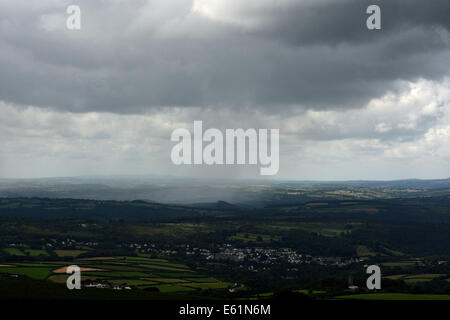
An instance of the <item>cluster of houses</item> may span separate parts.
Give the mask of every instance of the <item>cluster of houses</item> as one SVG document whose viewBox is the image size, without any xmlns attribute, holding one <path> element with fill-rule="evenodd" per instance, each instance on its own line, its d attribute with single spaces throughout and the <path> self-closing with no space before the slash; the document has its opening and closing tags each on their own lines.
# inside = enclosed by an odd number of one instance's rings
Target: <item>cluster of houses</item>
<svg viewBox="0 0 450 320">
<path fill-rule="evenodd" d="M 83 283 L 83 287 L 88 288 L 104 289 L 121 290 L 130 290 L 133 288 L 125 283 L 123 284 L 111 284 L 107 282 L 92 282 L 88 281 Z"/>
<path fill-rule="evenodd" d="M 358 263 L 362 261 L 357 258 L 327 257 L 321 256 L 314 256 L 307 254 L 301 254 L 292 249 L 288 248 L 252 247 L 238 248 L 230 244 L 217 245 L 213 249 L 193 247 L 188 244 L 179 245 L 175 248 L 171 247 L 162 248 L 150 243 L 140 244 L 134 243 L 128 245 L 128 248 L 137 250 L 142 253 L 148 253 L 156 255 L 167 255 L 165 256 L 184 254 L 188 256 L 193 256 L 203 258 L 208 261 L 224 261 L 241 262 L 245 261 L 260 264 L 267 265 L 283 263 L 298 264 L 315 264 L 327 266 L 335 266 L 342 267 L 354 263 Z"/>
<path fill-rule="evenodd" d="M 46 247 L 49 248 L 72 248 L 76 246 L 82 246 L 93 247 L 98 246 L 99 242 L 83 241 L 75 241 L 77 240 L 67 238 L 67 239 L 60 240 L 56 239 L 50 239 L 50 240 L 46 242 Z"/>
<path fill-rule="evenodd" d="M 245 261 L 268 265 L 281 263 L 298 264 L 304 264 L 302 263 L 336 266 L 340 267 L 355 263 L 359 263 L 361 259 L 353 258 L 330 257 L 314 256 L 307 254 L 301 254 L 290 248 L 262 248 L 258 247 L 236 248 L 229 244 L 227 244 L 219 247 L 220 249 L 218 253 L 212 253 L 206 256 L 206 260 L 229 260 L 237 262 Z"/>
</svg>

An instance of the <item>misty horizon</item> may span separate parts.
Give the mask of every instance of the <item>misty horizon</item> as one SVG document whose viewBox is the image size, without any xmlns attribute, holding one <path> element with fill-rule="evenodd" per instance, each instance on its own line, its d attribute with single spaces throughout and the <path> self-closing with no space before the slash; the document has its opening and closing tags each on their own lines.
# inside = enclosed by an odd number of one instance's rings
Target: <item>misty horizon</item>
<svg viewBox="0 0 450 320">
<path fill-rule="evenodd" d="M 99 174 L 70 176 L 47 176 L 25 177 L 0 177 L 0 181 L 13 180 L 48 180 L 71 179 L 102 179 L 106 180 L 111 179 L 128 180 L 139 179 L 137 180 L 157 178 L 158 179 L 173 179 L 211 182 L 216 181 L 220 183 L 222 181 L 249 182 L 253 181 L 258 182 L 277 182 L 320 183 L 324 183 L 328 182 L 332 183 L 347 182 L 385 182 L 408 181 L 430 181 L 449 180 L 450 176 L 433 178 L 421 178 L 413 177 L 394 179 L 315 179 L 284 179 L 276 177 L 259 176 L 251 178 L 244 178 L 234 177 L 230 178 L 201 176 L 201 177 L 164 174 L 157 174 L 147 173 L 145 174 Z"/>
</svg>

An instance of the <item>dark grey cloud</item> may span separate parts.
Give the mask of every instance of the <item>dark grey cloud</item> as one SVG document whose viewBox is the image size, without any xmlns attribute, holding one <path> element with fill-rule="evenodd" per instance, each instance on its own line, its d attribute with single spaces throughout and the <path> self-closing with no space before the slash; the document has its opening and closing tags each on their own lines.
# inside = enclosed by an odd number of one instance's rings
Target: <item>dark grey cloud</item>
<svg viewBox="0 0 450 320">
<path fill-rule="evenodd" d="M 273 8 L 249 13 L 258 14 L 264 19 L 264 24 L 255 29 L 261 34 L 284 41 L 289 44 L 301 46 L 313 44 L 337 45 L 343 43 L 352 43 L 357 44 L 381 40 L 385 37 L 392 34 L 401 33 L 409 28 L 420 27 L 429 30 L 436 28 L 450 29 L 450 20 L 448 16 L 450 9 L 450 2 L 445 0 L 428 1 L 416 0 L 342 0 L 338 1 L 319 1 L 306 4 L 302 1 L 293 2 L 290 6 L 274 10 Z M 375 4 L 381 8 L 382 18 L 382 31 L 373 32 L 365 27 L 368 15 L 364 14 L 368 6 Z M 425 42 L 418 45 L 425 45 Z"/>
<path fill-rule="evenodd" d="M 119 113 L 138 113 L 164 106 L 198 106 L 239 108 L 243 107 L 260 108 L 272 114 L 299 106 L 319 109 L 363 107 L 370 99 L 398 89 L 400 80 L 415 81 L 420 78 L 438 79 L 449 74 L 450 48 L 448 12 L 450 3 L 446 1 L 356 1 L 284 1 L 276 8 L 264 0 L 261 6 L 253 7 L 244 3 L 227 11 L 220 7 L 211 17 L 199 11 L 191 11 L 193 1 L 78 1 L 83 13 L 82 31 L 65 31 L 65 8 L 71 1 L 45 1 L 31 4 L 27 1 L 6 0 L 0 4 L 0 99 L 15 104 L 44 106 L 77 112 L 104 111 Z M 382 31 L 368 31 L 365 26 L 367 4 L 379 4 L 382 10 Z M 226 6 L 233 7 L 237 2 L 230 1 Z"/>
</svg>

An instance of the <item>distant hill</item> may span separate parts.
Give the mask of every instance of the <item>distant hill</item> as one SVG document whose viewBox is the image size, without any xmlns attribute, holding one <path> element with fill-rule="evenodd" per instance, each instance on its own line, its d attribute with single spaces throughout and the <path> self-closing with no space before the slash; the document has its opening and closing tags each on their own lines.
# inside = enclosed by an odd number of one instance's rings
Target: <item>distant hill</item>
<svg viewBox="0 0 450 320">
<path fill-rule="evenodd" d="M 186 205 L 188 207 L 200 208 L 215 209 L 227 211 L 228 210 L 241 210 L 246 208 L 250 208 L 248 206 L 238 205 L 232 204 L 225 201 L 219 201 L 215 202 L 199 203 L 194 203 Z"/>
<path fill-rule="evenodd" d="M 391 181 L 320 181 L 228 180 L 206 180 L 197 179 L 167 178 L 155 176 L 131 176 L 117 177 L 104 177 L 55 178 L 47 179 L 0 179 L 0 197 L 17 198 L 26 197 L 104 200 L 131 201 L 138 199 L 148 202 L 195 206 L 207 208 L 232 209 L 257 207 L 261 208 L 270 205 L 295 203 L 312 201 L 321 199 L 326 200 L 337 200 L 354 199 L 359 200 L 401 198 L 424 196 L 441 196 L 450 195 L 450 179 L 432 180 L 420 180 L 416 179 Z"/>
<path fill-rule="evenodd" d="M 117 219 L 130 220 L 149 220 L 179 217 L 184 217 L 203 216 L 209 212 L 205 209 L 201 209 L 152 203 L 139 200 L 135 201 L 112 201 L 69 199 L 29 198 L 0 198 L 0 217 L 19 217 L 52 218 L 77 218 L 107 220 Z"/>
<path fill-rule="evenodd" d="M 153 203 L 141 200 L 127 201 L 114 201 L 71 199 L 28 198 L 0 198 L 0 217 L 67 218 L 95 219 L 100 220 L 131 220 L 138 221 L 157 220 L 175 218 L 187 218 L 228 217 L 232 216 L 264 218 L 273 217 L 303 217 L 308 219 L 331 218 L 347 219 L 360 218 L 365 220 L 422 222 L 431 223 L 450 223 L 450 196 L 437 196 L 435 197 L 428 197 L 358 200 L 317 200 L 309 202 L 290 203 L 286 204 L 282 200 L 279 204 L 262 207 L 250 207 L 234 205 L 224 201 L 220 201 L 212 203 L 201 203 L 190 205 L 176 205 Z"/>
</svg>

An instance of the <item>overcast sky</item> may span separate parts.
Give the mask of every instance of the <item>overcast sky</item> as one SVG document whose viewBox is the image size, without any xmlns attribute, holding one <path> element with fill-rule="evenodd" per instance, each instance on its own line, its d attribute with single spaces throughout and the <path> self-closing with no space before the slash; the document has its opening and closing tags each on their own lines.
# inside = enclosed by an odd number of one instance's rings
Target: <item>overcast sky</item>
<svg viewBox="0 0 450 320">
<path fill-rule="evenodd" d="M 279 179 L 369 179 L 450 178 L 450 0 L 397 0 L 375 1 L 353 0 L 93 0 L 0 0 L 0 177 L 40 177 L 100 174 L 160 174 L 247 178 L 259 176 L 259 166 L 174 166 L 170 160 L 171 132 L 180 127 L 192 129 L 194 120 L 203 120 L 204 128 L 280 128 L 280 160 Z M 81 30 L 71 31 L 66 28 L 66 7 L 75 3 L 81 7 Z M 381 6 L 382 30 L 368 30 L 366 9 L 371 3 Z"/>
</svg>

